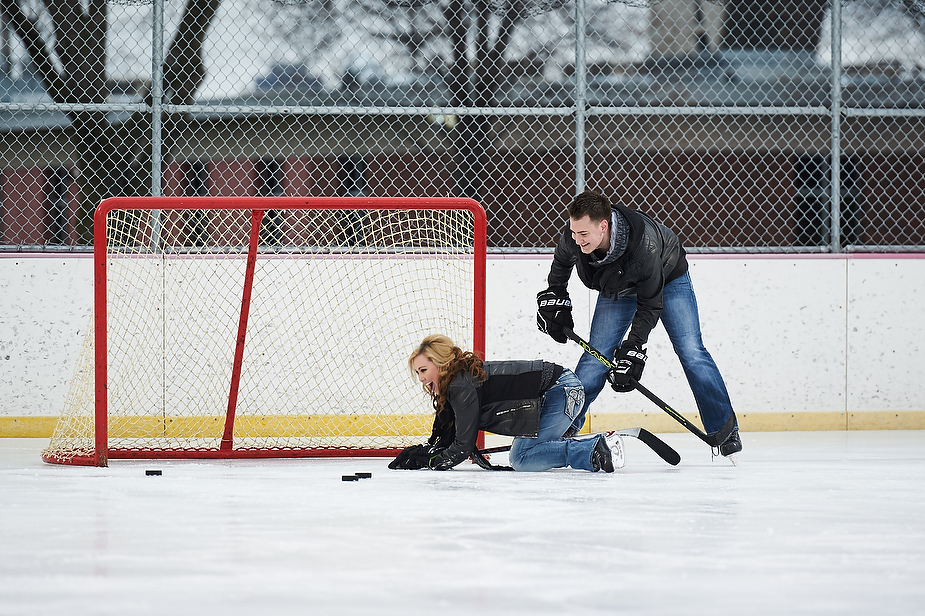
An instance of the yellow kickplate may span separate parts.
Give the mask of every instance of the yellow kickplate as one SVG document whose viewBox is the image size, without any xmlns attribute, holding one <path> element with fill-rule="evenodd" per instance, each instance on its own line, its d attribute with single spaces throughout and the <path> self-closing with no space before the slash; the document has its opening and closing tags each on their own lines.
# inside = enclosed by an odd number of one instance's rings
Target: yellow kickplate
<svg viewBox="0 0 925 616">
<path fill-rule="evenodd" d="M 58 421 L 58 417 L 51 417 L 43 416 L 39 417 L 31 416 L 26 417 L 0 417 L 0 438 L 50 438 Z"/>
<path fill-rule="evenodd" d="M 925 411 L 855 411 L 849 412 L 743 413 L 737 412 L 739 427 L 742 432 L 812 431 L 865 430 L 925 430 Z M 652 432 L 673 433 L 687 432 L 686 428 L 666 413 L 591 413 L 589 421 L 591 431 L 596 432 L 637 426 L 644 427 Z M 683 413 L 684 417 L 696 426 L 703 427 L 697 414 Z"/>
<path fill-rule="evenodd" d="M 241 438 L 355 436 L 430 435 L 433 419 L 433 415 L 407 414 L 385 415 L 284 415 L 264 417 L 238 416 L 235 422 L 234 437 Z M 220 438 L 224 431 L 224 417 L 214 416 L 188 417 L 135 417 L 110 418 L 108 429 L 110 438 Z M 25 438 L 50 438 L 53 433 L 58 417 L 0 417 L 0 437 Z"/>
<path fill-rule="evenodd" d="M 429 436 L 433 420 L 433 415 L 284 415 L 265 417 L 238 417 L 234 437 L 365 436 L 412 435 Z M 737 413 L 740 430 L 746 432 L 867 430 L 925 430 L 925 410 L 907 411 L 800 412 L 794 413 Z M 196 438 L 217 438 L 223 434 L 224 418 L 216 416 L 189 418 L 129 418 L 111 419 L 109 427 L 111 437 L 137 438 L 166 436 Z M 666 413 L 591 413 L 582 432 L 587 433 L 639 426 L 657 433 L 679 433 L 687 430 Z M 24 417 L 0 417 L 0 438 L 50 438 L 58 421 L 57 417 L 28 416 Z M 685 417 L 698 427 L 702 425 L 697 415 L 684 413 Z"/>
</svg>

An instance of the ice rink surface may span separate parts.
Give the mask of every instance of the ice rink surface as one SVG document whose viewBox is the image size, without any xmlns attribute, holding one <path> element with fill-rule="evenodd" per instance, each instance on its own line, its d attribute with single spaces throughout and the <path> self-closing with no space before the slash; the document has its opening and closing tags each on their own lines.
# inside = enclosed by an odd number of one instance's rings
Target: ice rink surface
<svg viewBox="0 0 925 616">
<path fill-rule="evenodd" d="M 42 439 L 0 439 L 0 615 L 130 615 L 342 614 L 401 615 L 618 614 L 739 615 L 756 614 L 925 614 L 925 431 L 743 433 L 744 449 L 735 468 L 690 434 L 661 435 L 683 456 L 678 467 L 669 467 L 638 441 L 626 440 L 627 466 L 613 475 L 564 470 L 536 473 L 488 472 L 467 462 L 449 472 L 388 470 L 386 458 L 231 461 L 112 461 L 109 468 L 65 467 L 41 462 Z M 341 475 L 369 471 L 371 479 L 343 483 Z M 147 469 L 160 469 L 162 476 L 146 476 Z"/>
</svg>

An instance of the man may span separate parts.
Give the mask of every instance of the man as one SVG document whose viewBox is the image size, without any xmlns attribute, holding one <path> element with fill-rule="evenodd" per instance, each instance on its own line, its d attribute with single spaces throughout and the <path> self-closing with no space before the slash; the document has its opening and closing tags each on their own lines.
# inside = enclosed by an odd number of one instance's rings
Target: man
<svg viewBox="0 0 925 616">
<path fill-rule="evenodd" d="M 616 392 L 633 391 L 635 382 L 641 378 L 647 357 L 644 347 L 652 330 L 661 319 L 681 363 L 699 410 L 705 431 L 712 436 L 733 428 L 727 439 L 717 445 L 722 455 L 728 457 L 742 450 L 736 419 L 722 376 L 702 341 L 697 304 L 690 278 L 685 252 L 674 232 L 642 213 L 611 202 L 605 195 L 585 190 L 568 205 L 569 226 L 558 242 L 548 278 L 549 288 L 538 294 L 537 326 L 559 343 L 568 342 L 564 330 L 574 327 L 567 287 L 573 267 L 585 286 L 599 292 L 591 324 L 590 344 L 606 356 L 614 356 L 614 367 L 610 370 L 587 353 L 583 354 L 575 371 L 585 390 L 585 405 L 570 429 L 574 433 L 582 427 L 589 406 L 601 391 L 606 380 Z"/>
</svg>

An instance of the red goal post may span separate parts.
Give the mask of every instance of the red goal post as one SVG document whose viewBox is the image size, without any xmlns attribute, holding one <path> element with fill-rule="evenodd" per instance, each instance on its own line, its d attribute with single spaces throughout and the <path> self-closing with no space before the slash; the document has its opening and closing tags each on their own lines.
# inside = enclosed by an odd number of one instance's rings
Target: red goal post
<svg viewBox="0 0 925 616">
<path fill-rule="evenodd" d="M 426 334 L 441 332 L 485 356 L 486 215 L 474 200 L 455 198 L 195 197 L 119 197 L 103 200 L 94 217 L 94 316 L 65 401 L 65 409 L 43 458 L 46 462 L 103 466 L 117 458 L 233 458 L 390 455 L 429 436 L 433 410 L 407 366 L 407 356 Z"/>
</svg>

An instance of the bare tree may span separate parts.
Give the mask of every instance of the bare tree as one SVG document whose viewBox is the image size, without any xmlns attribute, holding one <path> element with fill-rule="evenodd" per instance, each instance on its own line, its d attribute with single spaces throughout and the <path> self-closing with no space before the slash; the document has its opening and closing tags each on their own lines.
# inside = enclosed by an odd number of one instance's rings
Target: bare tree
<svg viewBox="0 0 925 616">
<path fill-rule="evenodd" d="M 341 40 L 346 22 L 341 3 L 336 0 L 274 0 L 270 3 L 265 0 L 248 0 L 245 5 L 247 11 L 254 15 L 260 15 L 267 36 L 271 39 L 285 43 L 292 54 L 296 56 L 294 63 L 300 64 L 304 67 L 314 67 L 320 65 L 325 55 Z"/>
<path fill-rule="evenodd" d="M 439 9 L 442 18 L 440 28 L 432 19 L 426 29 L 419 28 L 405 32 L 402 40 L 414 54 L 426 49 L 441 49 L 440 65 L 432 51 L 425 63 L 431 68 L 438 66 L 449 88 L 450 106 L 483 108 L 497 105 L 500 90 L 507 76 L 505 59 L 516 27 L 527 17 L 552 10 L 565 4 L 565 0 L 382 0 L 387 9 L 394 11 L 413 11 L 432 5 Z M 453 130 L 456 160 L 456 191 L 459 196 L 481 198 L 485 167 L 492 138 L 493 116 L 480 114 L 461 115 Z M 440 38 L 444 45 L 432 44 L 435 38 Z"/>
<path fill-rule="evenodd" d="M 831 0 L 726 0 L 725 5 L 726 10 L 721 47 L 727 49 L 759 50 L 814 51 L 819 43 L 822 22 Z"/>
<path fill-rule="evenodd" d="M 75 105 L 68 113 L 71 124 L 69 134 L 75 155 L 74 164 L 79 174 L 80 202 L 77 225 L 79 241 L 88 244 L 92 242 L 92 212 L 102 199 L 117 194 L 150 194 L 150 151 L 149 115 L 136 113 L 127 121 L 115 124 L 109 120 L 105 111 L 92 106 L 106 103 L 110 95 L 106 68 L 107 0 L 0 0 L 0 11 L 24 46 L 46 91 L 54 102 Z M 187 0 L 180 24 L 168 46 L 164 69 L 164 91 L 170 102 L 190 103 L 205 75 L 202 44 L 222 0 Z"/>
<path fill-rule="evenodd" d="M 441 73 L 450 91 L 449 104 L 454 107 L 488 107 L 498 104 L 497 95 L 505 77 L 505 58 L 515 27 L 525 18 L 563 5 L 565 0 L 363 0 L 339 6 L 332 0 L 301 0 L 277 9 L 278 14 L 288 19 L 274 19 L 279 31 L 287 32 L 287 38 L 309 42 L 302 45 L 304 62 L 309 63 L 308 52 L 333 42 L 319 40 L 317 31 L 340 34 L 352 27 L 361 29 L 370 40 L 387 41 L 403 48 L 414 72 Z M 474 114 L 461 116 L 453 131 L 457 162 L 456 190 L 461 196 L 479 197 L 488 145 L 491 141 L 492 116 Z M 329 23 L 332 15 L 339 26 Z"/>
</svg>

